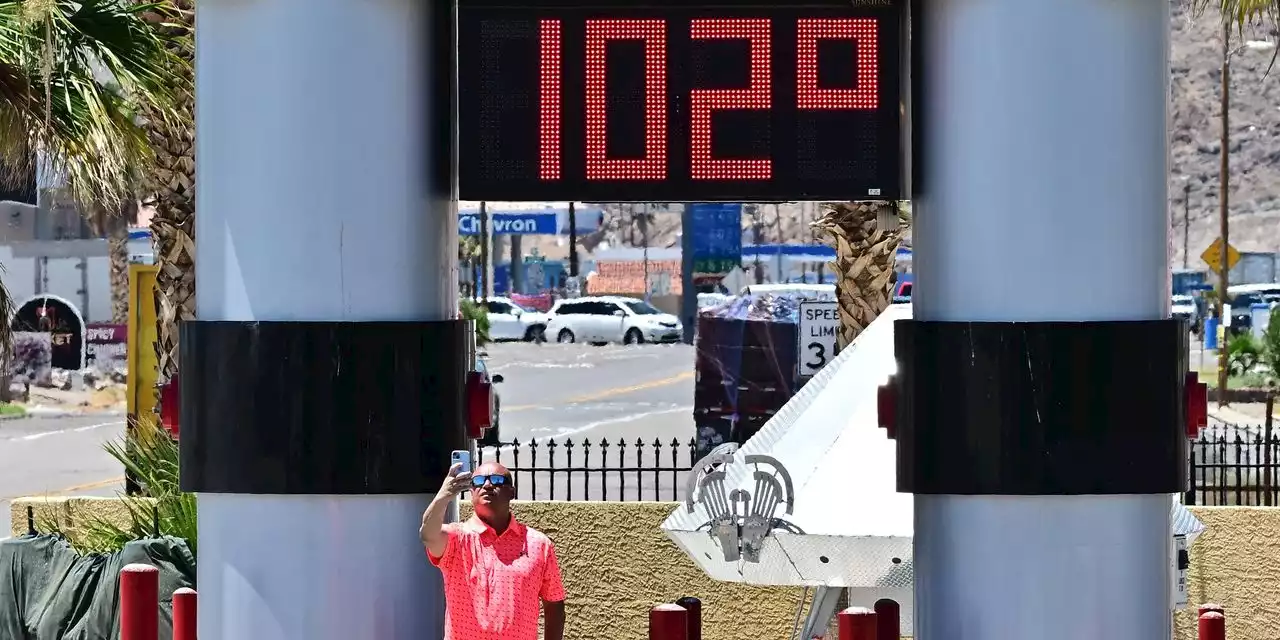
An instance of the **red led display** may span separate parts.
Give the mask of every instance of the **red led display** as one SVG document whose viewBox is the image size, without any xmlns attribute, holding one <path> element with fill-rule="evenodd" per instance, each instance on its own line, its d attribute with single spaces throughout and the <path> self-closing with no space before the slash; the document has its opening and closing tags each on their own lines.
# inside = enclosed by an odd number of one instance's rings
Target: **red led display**
<svg viewBox="0 0 1280 640">
<path fill-rule="evenodd" d="M 690 39 L 745 39 L 749 41 L 749 86 L 741 89 L 695 89 L 690 92 L 690 130 L 691 174 L 694 179 L 722 180 L 731 179 L 766 180 L 772 176 L 772 159 L 714 159 L 712 152 L 712 111 L 719 109 L 768 110 L 771 105 L 770 21 L 766 19 L 694 19 L 690 28 Z"/>
<path fill-rule="evenodd" d="M 666 26 L 662 20 L 605 20 L 586 20 L 585 50 L 586 70 L 585 79 L 586 115 L 585 119 L 586 141 L 586 177 L 590 180 L 661 180 L 667 176 L 667 95 L 666 81 L 667 71 Z M 645 46 L 644 63 L 645 96 L 644 101 L 644 157 L 635 159 L 608 158 L 607 151 L 606 82 L 607 59 L 606 44 L 612 40 L 642 40 Z"/>
<path fill-rule="evenodd" d="M 788 5 L 778 0 L 735 0 L 731 3 L 684 0 L 458 0 L 458 189 L 462 199 L 506 201 L 750 201 L 893 199 L 904 197 L 901 122 L 903 0 L 855 3 L 844 0 L 812 0 Z"/>
<path fill-rule="evenodd" d="M 877 24 L 874 18 L 847 18 L 843 19 L 800 19 L 797 26 L 797 106 L 802 109 L 875 109 L 879 106 L 877 48 Z M 856 86 L 848 88 L 819 88 L 818 43 L 819 39 L 840 39 L 853 40 L 856 44 Z"/>
<path fill-rule="evenodd" d="M 556 180 L 562 178 L 561 163 L 561 100 L 562 53 L 561 46 L 561 25 L 559 20 L 541 20 L 539 24 L 539 161 L 539 178 L 543 180 Z"/>
</svg>

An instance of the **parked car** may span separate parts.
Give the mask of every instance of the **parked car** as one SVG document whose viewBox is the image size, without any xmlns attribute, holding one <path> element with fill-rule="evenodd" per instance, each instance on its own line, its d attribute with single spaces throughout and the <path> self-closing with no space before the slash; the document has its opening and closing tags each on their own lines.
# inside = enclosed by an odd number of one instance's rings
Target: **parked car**
<svg viewBox="0 0 1280 640">
<path fill-rule="evenodd" d="M 546 330 L 547 337 L 561 343 L 585 342 L 595 345 L 611 343 L 638 344 L 646 342 L 679 342 L 682 335 L 682 324 L 676 316 L 662 312 L 643 300 L 617 296 L 562 299 L 552 308 Z"/>
<path fill-rule="evenodd" d="M 1274 302 L 1280 302 L 1280 283 L 1259 283 L 1257 284 L 1237 285 L 1228 287 L 1231 308 L 1230 333 L 1250 332 L 1252 325 L 1252 305 L 1257 304 L 1270 304 Z"/>
<path fill-rule="evenodd" d="M 532 308 L 523 306 L 506 297 L 489 297 L 486 304 L 490 328 L 488 337 L 495 341 L 517 340 L 537 341 L 542 339 L 548 322 L 548 315 Z"/>
<path fill-rule="evenodd" d="M 1195 300 L 1191 295 L 1176 294 L 1172 296 L 1172 315 L 1174 318 L 1187 320 L 1190 326 L 1191 331 L 1195 332 L 1199 330 L 1200 318 L 1199 309 Z"/>
<path fill-rule="evenodd" d="M 493 424 L 478 442 L 478 446 L 497 446 L 501 443 L 500 434 L 501 400 L 500 395 L 495 391 Z M 490 374 L 486 361 L 487 353 L 483 351 L 478 351 L 475 361 L 475 371 L 482 373 L 487 380 L 495 386 L 503 382 L 504 378 L 501 374 Z"/>
</svg>

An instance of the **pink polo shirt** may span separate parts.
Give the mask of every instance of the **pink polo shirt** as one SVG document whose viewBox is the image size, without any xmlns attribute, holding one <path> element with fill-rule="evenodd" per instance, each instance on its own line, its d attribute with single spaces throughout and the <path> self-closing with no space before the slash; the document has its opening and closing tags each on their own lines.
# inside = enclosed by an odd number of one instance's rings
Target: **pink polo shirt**
<svg viewBox="0 0 1280 640">
<path fill-rule="evenodd" d="M 553 544 L 547 536 L 512 519 L 507 529 L 500 535 L 474 515 L 469 521 L 445 525 L 448 541 L 444 554 L 438 558 L 428 553 L 429 560 L 443 573 L 447 608 L 444 640 L 538 640 L 540 601 L 557 602 L 566 599 Z"/>
</svg>

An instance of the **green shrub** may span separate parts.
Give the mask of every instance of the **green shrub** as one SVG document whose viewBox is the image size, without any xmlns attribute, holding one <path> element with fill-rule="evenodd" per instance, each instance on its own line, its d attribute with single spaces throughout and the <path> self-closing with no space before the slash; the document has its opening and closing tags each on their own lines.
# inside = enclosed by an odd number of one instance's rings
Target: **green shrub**
<svg viewBox="0 0 1280 640">
<path fill-rule="evenodd" d="M 179 490 L 179 445 L 153 417 L 140 420 L 119 440 L 107 443 L 104 447 L 138 482 L 143 496 L 120 495 L 128 513 L 128 523 L 123 526 L 92 516 L 77 523 L 77 533 L 73 541 L 79 551 L 86 553 L 119 551 L 128 541 L 155 536 L 165 535 L 183 539 L 195 555 L 197 548 L 196 496 Z M 58 523 L 47 522 L 40 525 L 41 530 L 63 534 Z"/>
<path fill-rule="evenodd" d="M 475 321 L 476 337 L 477 346 L 483 346 L 490 342 L 490 325 L 487 315 L 487 309 L 481 304 L 473 300 L 465 299 L 460 304 L 461 318 L 468 320 Z"/>
<path fill-rule="evenodd" d="M 1271 310 L 1269 323 L 1261 338 L 1262 363 L 1267 370 L 1267 376 L 1273 380 L 1280 380 L 1280 305 Z"/>
<path fill-rule="evenodd" d="M 1230 336 L 1227 345 L 1227 362 L 1229 374 L 1233 376 L 1241 376 L 1251 372 L 1259 363 L 1263 355 L 1262 345 L 1248 332 L 1242 332 Z"/>
</svg>

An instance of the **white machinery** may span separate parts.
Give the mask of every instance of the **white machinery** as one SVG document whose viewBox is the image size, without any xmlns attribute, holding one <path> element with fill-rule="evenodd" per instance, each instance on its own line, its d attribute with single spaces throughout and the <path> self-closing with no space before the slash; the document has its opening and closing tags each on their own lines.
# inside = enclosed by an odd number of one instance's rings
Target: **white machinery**
<svg viewBox="0 0 1280 640">
<path fill-rule="evenodd" d="M 840 588 L 848 590 L 850 605 L 868 607 L 886 597 L 899 603 L 902 635 L 912 636 L 913 575 L 912 571 L 913 495 L 897 492 L 895 444 L 878 425 L 878 388 L 896 369 L 893 348 L 893 321 L 911 317 L 911 305 L 892 305 L 777 413 L 756 435 L 740 446 L 724 445 L 696 464 L 686 483 L 686 500 L 661 526 L 667 535 L 713 579 L 761 585 L 817 587 L 800 639 L 822 637 L 835 610 Z M 1171 609 L 1185 606 L 1186 547 L 1203 529 L 1203 525 L 1173 497 L 1174 573 Z"/>
</svg>

